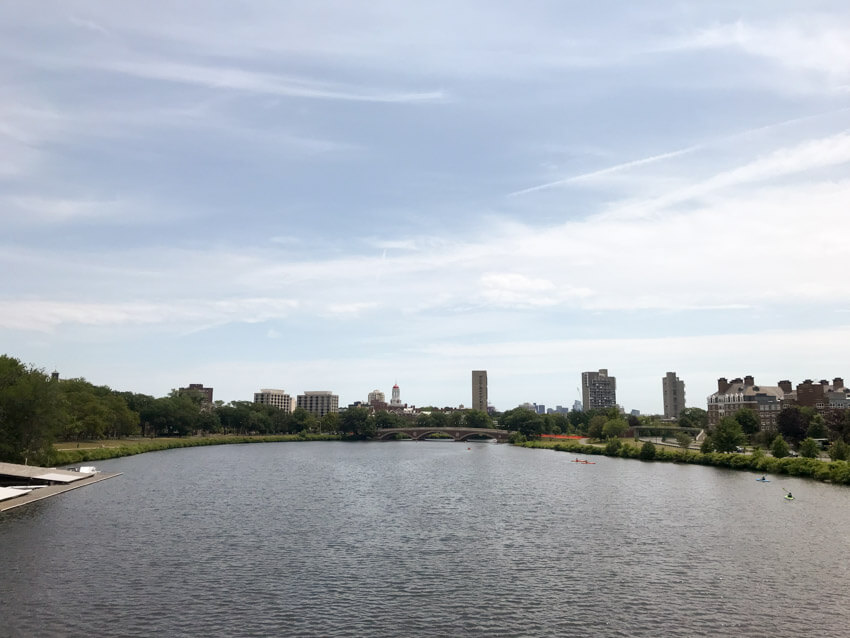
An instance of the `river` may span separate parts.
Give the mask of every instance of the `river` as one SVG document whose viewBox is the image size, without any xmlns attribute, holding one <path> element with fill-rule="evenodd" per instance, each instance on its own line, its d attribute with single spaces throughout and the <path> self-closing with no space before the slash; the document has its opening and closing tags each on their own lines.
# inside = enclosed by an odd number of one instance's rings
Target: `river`
<svg viewBox="0 0 850 638">
<path fill-rule="evenodd" d="M 574 464 L 572 454 L 484 443 L 406 442 L 378 443 L 305 442 L 218 446 L 172 450 L 101 462 L 98 469 L 124 475 L 0 514 L 0 636 L 222 636 L 384 637 L 407 636 L 811 636 L 844 638 L 850 630 L 850 595 L 847 588 L 850 551 L 850 488 L 779 476 L 760 484 L 751 472 L 597 457 L 595 465 Z M 796 495 L 794 502 L 783 499 L 785 488 Z"/>
</svg>

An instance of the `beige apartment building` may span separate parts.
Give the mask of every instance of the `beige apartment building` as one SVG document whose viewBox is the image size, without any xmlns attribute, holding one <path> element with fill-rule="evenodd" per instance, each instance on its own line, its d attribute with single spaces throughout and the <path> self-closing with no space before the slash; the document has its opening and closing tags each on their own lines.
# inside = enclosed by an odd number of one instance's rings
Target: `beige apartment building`
<svg viewBox="0 0 850 638">
<path fill-rule="evenodd" d="M 684 382 L 679 379 L 675 372 L 668 372 L 662 379 L 664 414 L 664 419 L 677 419 L 685 407 L 685 387 Z"/>
<path fill-rule="evenodd" d="M 488 408 L 488 393 L 487 370 L 472 370 L 472 409 L 487 412 Z"/>
<path fill-rule="evenodd" d="M 283 390 L 277 389 L 263 389 L 259 392 L 254 394 L 254 403 L 258 404 L 269 405 L 278 408 L 287 412 L 292 412 L 294 408 L 292 397 Z"/>
<path fill-rule="evenodd" d="M 339 397 L 330 391 L 305 391 L 305 393 L 297 396 L 297 408 L 302 408 L 315 415 L 321 417 L 328 413 L 339 411 Z"/>
</svg>

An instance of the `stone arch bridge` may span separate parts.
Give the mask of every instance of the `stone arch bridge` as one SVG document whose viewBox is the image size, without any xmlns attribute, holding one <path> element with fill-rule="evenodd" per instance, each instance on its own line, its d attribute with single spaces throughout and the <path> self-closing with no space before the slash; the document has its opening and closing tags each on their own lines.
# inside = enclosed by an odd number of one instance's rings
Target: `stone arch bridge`
<svg viewBox="0 0 850 638">
<path fill-rule="evenodd" d="M 381 429 L 376 432 L 374 438 L 380 440 L 395 440 L 398 434 L 404 435 L 414 440 L 422 440 L 438 434 L 444 437 L 447 435 L 455 441 L 465 441 L 483 436 L 501 442 L 507 442 L 510 435 L 510 431 L 498 429 L 468 428 L 438 427 L 409 427 L 405 428 L 393 428 Z"/>
</svg>

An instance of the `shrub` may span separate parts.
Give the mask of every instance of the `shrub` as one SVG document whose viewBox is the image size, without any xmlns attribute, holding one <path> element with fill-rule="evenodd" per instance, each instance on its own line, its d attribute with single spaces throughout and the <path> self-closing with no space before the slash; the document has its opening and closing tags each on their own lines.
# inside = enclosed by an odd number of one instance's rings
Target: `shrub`
<svg viewBox="0 0 850 638">
<path fill-rule="evenodd" d="M 616 456 L 619 450 L 622 445 L 621 441 L 617 438 L 609 438 L 605 446 L 605 454 L 611 456 Z"/>
<path fill-rule="evenodd" d="M 771 445 L 771 454 L 776 458 L 783 458 L 788 456 L 790 449 L 788 445 L 785 441 L 783 437 L 780 435 L 776 437 Z"/>
<path fill-rule="evenodd" d="M 640 455 L 639 455 L 642 460 L 653 460 L 656 456 L 656 447 L 652 442 L 646 441 L 640 449 Z"/>
</svg>

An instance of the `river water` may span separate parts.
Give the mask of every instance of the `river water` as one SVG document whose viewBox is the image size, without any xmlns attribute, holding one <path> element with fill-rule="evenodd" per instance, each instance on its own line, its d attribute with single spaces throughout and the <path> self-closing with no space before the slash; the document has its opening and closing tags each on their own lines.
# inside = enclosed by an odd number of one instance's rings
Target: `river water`
<svg viewBox="0 0 850 638">
<path fill-rule="evenodd" d="M 99 468 L 122 476 L 0 514 L 0 636 L 289 636 L 324 637 L 467 636 L 847 636 L 850 632 L 848 561 L 850 554 L 850 489 L 781 476 L 760 484 L 750 472 L 597 457 L 595 466 L 573 463 L 574 455 L 490 443 L 406 442 L 378 443 L 325 442 L 236 445 L 172 450 L 101 462 Z M 783 489 L 793 490 L 797 500 L 785 501 Z"/>
</svg>

